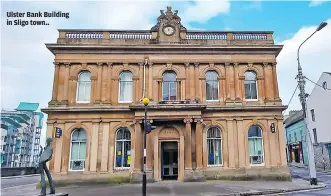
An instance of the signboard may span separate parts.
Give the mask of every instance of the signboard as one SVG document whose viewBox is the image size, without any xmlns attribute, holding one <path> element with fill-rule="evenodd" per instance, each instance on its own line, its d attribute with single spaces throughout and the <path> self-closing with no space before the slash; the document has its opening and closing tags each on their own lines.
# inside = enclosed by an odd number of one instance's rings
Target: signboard
<svg viewBox="0 0 331 196">
<path fill-rule="evenodd" d="M 271 123 L 270 128 L 271 132 L 274 133 L 276 132 L 276 128 L 274 123 Z"/>
<path fill-rule="evenodd" d="M 55 127 L 53 133 L 54 134 L 53 137 L 58 138 L 60 138 L 62 135 L 62 129 L 57 127 Z"/>
</svg>

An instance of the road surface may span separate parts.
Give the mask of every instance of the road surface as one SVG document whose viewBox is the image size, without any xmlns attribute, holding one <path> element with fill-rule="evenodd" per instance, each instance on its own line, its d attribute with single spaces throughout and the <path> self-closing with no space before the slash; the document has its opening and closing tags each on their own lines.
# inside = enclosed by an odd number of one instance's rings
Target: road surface
<svg viewBox="0 0 331 196">
<path fill-rule="evenodd" d="M 2 178 L 1 179 L 1 188 L 6 188 L 16 186 L 20 186 L 24 185 L 33 184 L 37 183 L 40 179 L 40 177 L 39 175 L 35 175 L 33 176 L 19 176 L 11 178 L 6 178 L 8 177 Z"/>
<path fill-rule="evenodd" d="M 291 193 L 285 195 L 290 196 L 330 196 L 331 194 L 331 173 L 329 173 L 317 172 L 317 180 L 320 181 L 321 181 L 327 185 L 327 187 L 326 188 L 322 190 L 310 191 L 305 192 Z M 299 178 L 309 180 L 309 170 L 305 168 L 302 168 L 290 167 L 290 171 L 292 176 L 292 178 Z"/>
</svg>

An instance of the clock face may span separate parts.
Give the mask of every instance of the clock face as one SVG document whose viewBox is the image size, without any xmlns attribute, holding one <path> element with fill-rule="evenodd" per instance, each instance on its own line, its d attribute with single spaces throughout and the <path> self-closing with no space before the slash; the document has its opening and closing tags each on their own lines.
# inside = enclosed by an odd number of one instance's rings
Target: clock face
<svg viewBox="0 0 331 196">
<path fill-rule="evenodd" d="M 163 31 L 166 35 L 170 35 L 174 34 L 175 30 L 174 28 L 170 26 L 165 26 L 167 27 L 164 27 Z"/>
</svg>

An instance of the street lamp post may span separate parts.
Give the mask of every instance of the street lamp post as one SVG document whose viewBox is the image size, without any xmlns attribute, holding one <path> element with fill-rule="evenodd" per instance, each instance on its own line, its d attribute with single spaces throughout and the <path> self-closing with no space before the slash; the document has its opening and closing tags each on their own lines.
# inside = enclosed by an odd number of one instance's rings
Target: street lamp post
<svg viewBox="0 0 331 196">
<path fill-rule="evenodd" d="M 299 47 L 297 52 L 298 70 L 298 74 L 296 78 L 297 79 L 298 79 L 299 90 L 300 90 L 299 96 L 303 112 L 304 118 L 305 120 L 307 116 L 306 111 L 306 99 L 308 95 L 305 92 L 305 78 L 302 72 L 302 68 L 300 64 L 299 53 L 301 46 L 317 32 L 324 28 L 327 24 L 326 22 L 322 22 L 318 27 L 307 39 L 303 41 Z M 309 164 L 310 180 L 310 184 L 313 185 L 317 185 L 316 171 L 314 158 L 314 154 L 311 137 L 309 130 L 307 127 L 306 135 L 306 139 L 308 139 L 307 143 L 308 151 Z"/>
<path fill-rule="evenodd" d="M 143 159 L 143 172 L 142 191 L 142 195 L 145 196 L 146 196 L 146 186 L 147 182 L 146 171 L 146 135 L 148 130 L 147 125 L 147 107 L 150 102 L 151 101 L 147 98 L 144 98 L 142 102 L 144 105 L 144 124 L 143 141 L 143 152 L 144 150 Z"/>
</svg>

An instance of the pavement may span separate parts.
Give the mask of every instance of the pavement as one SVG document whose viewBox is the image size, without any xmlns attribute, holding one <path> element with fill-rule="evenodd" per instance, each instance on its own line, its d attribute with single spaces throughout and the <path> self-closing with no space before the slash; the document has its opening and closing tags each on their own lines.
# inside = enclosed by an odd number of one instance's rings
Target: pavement
<svg viewBox="0 0 331 196">
<path fill-rule="evenodd" d="M 317 172 L 317 177 L 319 181 L 319 186 L 311 186 L 306 179 L 309 179 L 309 173 L 306 168 L 290 167 L 290 170 L 293 178 L 292 182 L 270 181 L 212 181 L 192 183 L 179 183 L 176 181 L 164 181 L 156 183 L 147 184 L 147 196 L 173 196 L 177 195 L 182 196 L 209 196 L 242 195 L 277 195 L 310 196 L 315 195 L 322 196 L 331 195 L 331 190 L 330 186 L 324 187 L 327 185 L 331 185 L 331 174 L 319 172 Z M 56 192 L 68 193 L 71 196 L 88 196 L 92 195 L 105 196 L 111 195 L 124 196 L 141 195 L 141 184 L 128 184 L 126 185 L 114 185 L 74 186 L 60 187 L 56 188 Z M 40 194 L 40 189 L 36 189 L 35 182 L 39 180 L 39 176 L 32 176 L 28 177 L 7 179 L 1 179 L 1 183 L 2 187 L 1 191 L 1 195 L 12 196 L 34 196 Z M 20 181 L 8 186 L 10 182 L 7 180 L 15 180 Z M 7 185 L 5 188 L 2 184 Z"/>
</svg>

